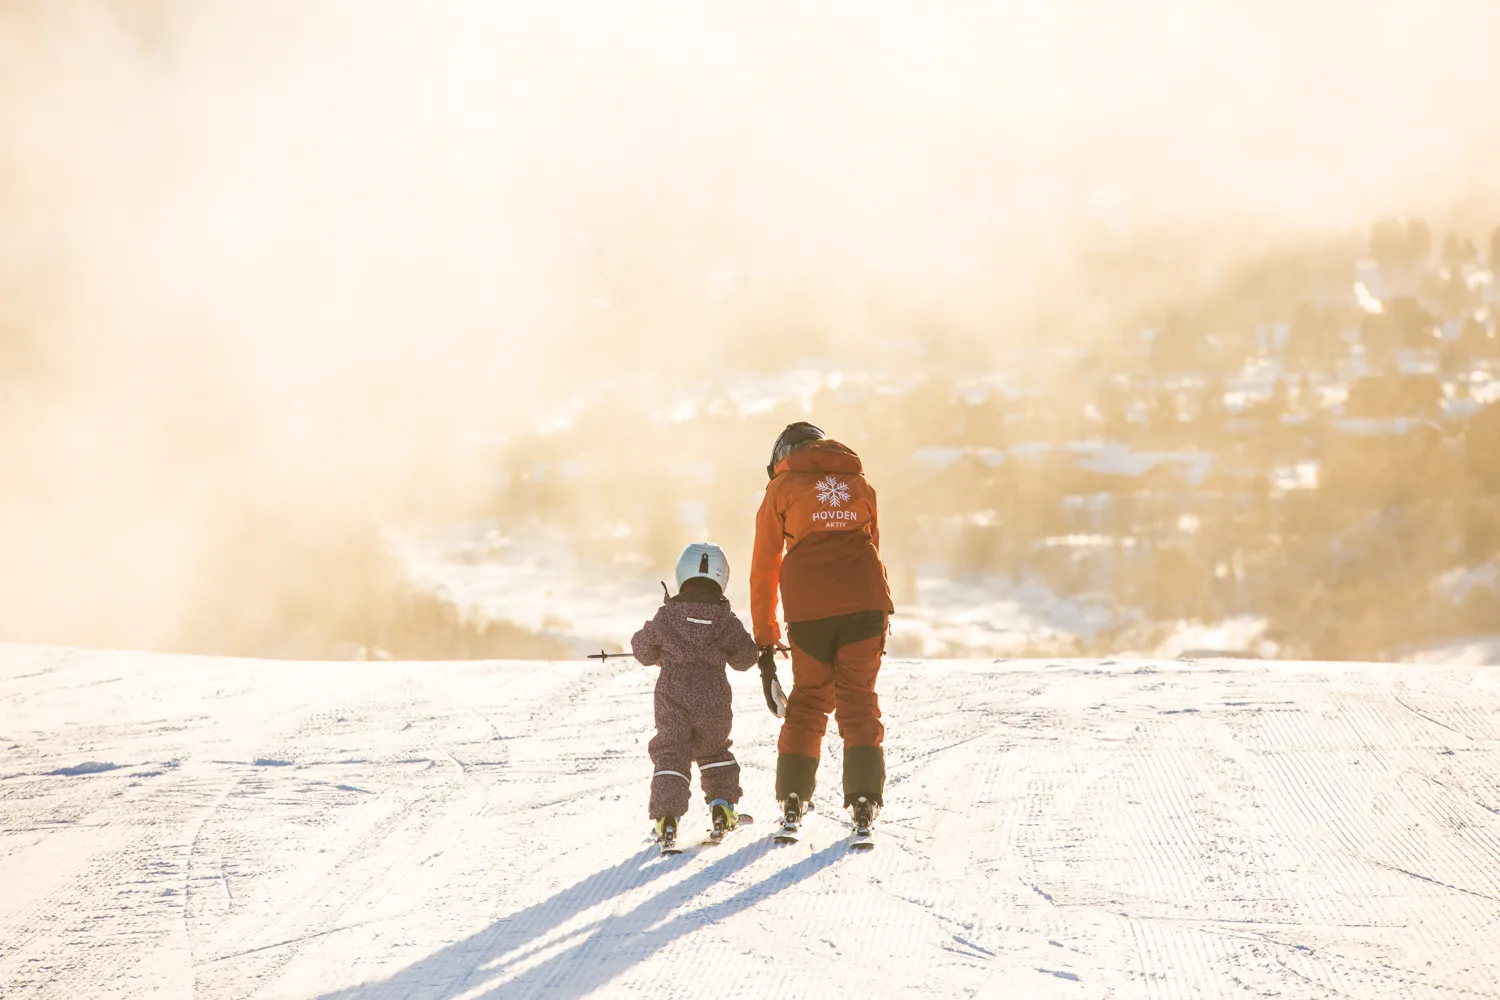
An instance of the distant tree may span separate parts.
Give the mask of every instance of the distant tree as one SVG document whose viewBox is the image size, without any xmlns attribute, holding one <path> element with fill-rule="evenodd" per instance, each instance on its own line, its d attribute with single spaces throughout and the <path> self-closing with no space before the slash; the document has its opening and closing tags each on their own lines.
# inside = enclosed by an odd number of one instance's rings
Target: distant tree
<svg viewBox="0 0 1500 1000">
<path fill-rule="evenodd" d="M 1164 546 L 1154 550 L 1149 559 L 1145 572 L 1143 596 L 1149 612 L 1157 620 L 1190 619 L 1200 617 L 1207 611 L 1208 597 L 1212 588 L 1212 574 L 1200 558 L 1187 550 L 1174 546 Z"/>
<path fill-rule="evenodd" d="M 1227 384 L 1224 379 L 1216 377 L 1205 381 L 1202 387 L 1199 408 L 1199 423 L 1203 426 L 1219 429 L 1226 414 L 1225 396 L 1227 392 Z"/>
<path fill-rule="evenodd" d="M 1395 352 L 1401 345 L 1399 326 L 1388 312 L 1365 314 L 1360 320 L 1359 337 L 1365 352 L 1366 363 L 1373 371 L 1384 372 L 1393 366 Z"/>
<path fill-rule="evenodd" d="M 948 445 L 959 441 L 958 413 L 954 397 L 955 389 L 950 379 L 942 376 L 932 376 L 922 381 L 911 391 L 901 397 L 898 407 L 902 415 L 900 423 L 906 433 L 922 445 Z"/>
<path fill-rule="evenodd" d="M 1481 493 L 1492 496 L 1500 496 L 1500 403 L 1494 403 L 1471 418 L 1465 428 L 1464 449 L 1465 469 L 1468 477 Z"/>
<path fill-rule="evenodd" d="M 1317 303 L 1305 301 L 1298 306 L 1291 324 L 1284 355 L 1285 364 L 1292 370 L 1322 369 L 1336 354 L 1339 346 L 1337 324 L 1332 310 Z"/>
<path fill-rule="evenodd" d="M 1372 225 L 1369 241 L 1369 251 L 1371 257 L 1383 272 L 1388 273 L 1402 266 L 1406 256 L 1405 247 L 1406 235 L 1402 224 L 1394 218 L 1385 218 Z"/>
<path fill-rule="evenodd" d="M 956 404 L 956 415 L 961 424 L 963 441 L 968 444 L 1003 448 L 1008 442 L 1006 423 L 1008 408 L 1003 392 L 993 388 L 980 402 L 971 403 L 966 401 Z"/>
<path fill-rule="evenodd" d="M 1273 422 L 1280 421 L 1288 412 L 1291 400 L 1291 392 L 1289 379 L 1280 376 L 1275 382 L 1269 395 L 1262 405 L 1262 413 L 1266 420 Z"/>
<path fill-rule="evenodd" d="M 1397 297 L 1386 302 L 1385 311 L 1394 324 L 1396 338 L 1399 346 L 1411 348 L 1431 345 L 1433 327 L 1437 326 L 1437 319 L 1420 305 L 1414 297 Z"/>
<path fill-rule="evenodd" d="M 1346 521 L 1356 521 L 1365 513 L 1401 507 L 1450 495 L 1456 490 L 1457 464 L 1449 451 L 1441 446 L 1437 429 L 1419 425 L 1398 430 L 1354 434 L 1338 433 L 1325 450 L 1321 473 L 1320 489 L 1331 502 L 1347 505 Z M 1359 545 L 1343 550 L 1350 559 L 1364 560 L 1370 543 L 1390 541 L 1382 535 L 1361 532 Z"/>
<path fill-rule="evenodd" d="M 1152 347 L 1152 368 L 1159 373 L 1178 372 L 1196 369 L 1201 344 L 1198 332 L 1185 315 L 1173 310 L 1157 328 Z"/>
<path fill-rule="evenodd" d="M 1458 318 L 1480 307 L 1483 303 L 1479 292 L 1472 288 L 1460 270 L 1427 271 L 1418 282 L 1417 294 L 1423 305 L 1431 309 L 1437 318 L 1445 320 Z"/>
<path fill-rule="evenodd" d="M 1492 493 L 1486 495 L 1470 496 L 1462 507 L 1463 556 L 1466 563 L 1472 564 L 1493 558 L 1500 553 L 1500 493 Z M 1491 618 L 1491 623 L 1500 618 Z"/>
<path fill-rule="evenodd" d="M 1108 380 L 1100 384 L 1095 404 L 1101 418 L 1100 432 L 1107 439 L 1121 441 L 1128 439 L 1130 432 L 1127 410 L 1127 397 L 1123 386 L 1113 380 Z"/>
<path fill-rule="evenodd" d="M 1459 343 L 1481 355 L 1494 351 L 1495 339 L 1491 330 L 1475 316 L 1472 315 L 1466 318 L 1462 328 Z"/>
<path fill-rule="evenodd" d="M 1440 351 L 1441 363 L 1444 371 L 1454 373 L 1466 371 L 1477 360 L 1492 358 L 1500 354 L 1500 347 L 1485 324 L 1471 314 L 1465 319 L 1458 339 L 1441 344 Z"/>
<path fill-rule="evenodd" d="M 1400 380 L 1400 391 L 1408 413 L 1432 419 L 1441 416 L 1444 393 L 1442 382 L 1436 376 L 1426 373 L 1406 376 Z"/>
<path fill-rule="evenodd" d="M 1467 265 L 1478 263 L 1478 253 L 1472 240 L 1450 231 L 1444 238 L 1441 254 L 1443 266 L 1452 272 L 1457 273 Z"/>
<path fill-rule="evenodd" d="M 1409 267 L 1417 269 L 1425 267 L 1429 262 L 1432 254 L 1433 238 L 1432 232 L 1425 221 L 1416 217 L 1406 222 L 1405 237 L 1405 261 Z"/>
<path fill-rule="evenodd" d="M 1356 380 L 1350 387 L 1345 406 L 1345 416 L 1359 419 L 1383 419 L 1407 417 L 1435 417 L 1440 411 L 1443 391 L 1441 382 L 1434 376 L 1425 374 L 1407 376 L 1388 374 L 1370 376 Z"/>
</svg>

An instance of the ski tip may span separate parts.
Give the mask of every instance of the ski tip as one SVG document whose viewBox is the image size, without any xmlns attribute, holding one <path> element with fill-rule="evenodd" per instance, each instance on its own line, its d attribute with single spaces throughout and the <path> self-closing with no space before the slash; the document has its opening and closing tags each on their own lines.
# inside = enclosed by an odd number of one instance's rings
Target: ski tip
<svg viewBox="0 0 1500 1000">
<path fill-rule="evenodd" d="M 754 818 L 751 814 L 741 813 L 738 816 L 738 825 L 745 826 L 754 824 Z"/>
</svg>

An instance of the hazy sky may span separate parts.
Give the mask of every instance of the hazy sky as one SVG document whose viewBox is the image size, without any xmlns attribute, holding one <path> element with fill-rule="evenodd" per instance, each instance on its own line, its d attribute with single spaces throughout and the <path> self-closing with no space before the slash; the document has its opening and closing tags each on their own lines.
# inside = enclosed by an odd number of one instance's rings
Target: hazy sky
<svg viewBox="0 0 1500 1000">
<path fill-rule="evenodd" d="M 25 341 L 28 370 L 46 374 L 0 412 L 0 454 L 8 479 L 0 507 L 0 623 L 63 620 L 85 630 L 105 606 L 148 636 L 170 627 L 210 533 L 255 505 L 333 519 L 374 513 L 411 483 L 413 464 L 459 427 L 495 423 L 553 399 L 571 373 L 615 359 L 577 347 L 582 330 L 612 330 L 620 363 L 648 367 L 692 344 L 763 322 L 810 322 L 857 334 L 917 313 L 1003 327 L 1004 316 L 1069 288 L 1060 277 L 1080 249 L 1107 234 L 1174 220 L 1259 219 L 1291 227 L 1343 226 L 1494 190 L 1500 84 L 1500 5 L 1483 2 L 1254 2 L 758 3 L 247 2 L 10 0 L 0 10 L 0 336 Z"/>
</svg>

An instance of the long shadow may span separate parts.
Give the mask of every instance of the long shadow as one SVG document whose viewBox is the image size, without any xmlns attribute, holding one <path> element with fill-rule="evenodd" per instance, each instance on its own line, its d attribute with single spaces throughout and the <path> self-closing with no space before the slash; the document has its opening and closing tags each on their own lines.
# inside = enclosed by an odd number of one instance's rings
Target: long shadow
<svg viewBox="0 0 1500 1000">
<path fill-rule="evenodd" d="M 689 933 L 715 924 L 821 872 L 848 854 L 842 840 L 715 904 L 675 914 L 701 893 L 777 849 L 768 837 L 749 844 L 624 913 L 607 915 L 572 932 L 564 948 L 513 978 L 498 982 L 481 994 L 468 993 L 489 981 L 504 978 L 507 970 L 561 944 L 555 940 L 524 951 L 520 950 L 595 905 L 642 885 L 673 868 L 671 863 L 641 867 L 655 852 L 654 848 L 582 881 L 540 903 L 498 921 L 482 931 L 429 956 L 383 980 L 327 994 L 318 1000 L 403 1000 L 415 997 L 449 1000 L 463 992 L 478 1000 L 535 998 L 578 1000 Z"/>
<path fill-rule="evenodd" d="M 648 861 L 658 857 L 658 849 L 653 845 L 605 870 L 598 871 L 538 903 L 496 921 L 483 930 L 427 956 L 388 979 L 327 994 L 319 1000 L 394 1000 L 411 996 L 449 997 L 462 989 L 461 985 L 448 992 L 434 985 L 452 977 L 452 968 L 474 968 L 496 956 L 521 947 L 592 907 L 641 886 L 672 870 L 667 864 L 647 865 Z"/>
</svg>

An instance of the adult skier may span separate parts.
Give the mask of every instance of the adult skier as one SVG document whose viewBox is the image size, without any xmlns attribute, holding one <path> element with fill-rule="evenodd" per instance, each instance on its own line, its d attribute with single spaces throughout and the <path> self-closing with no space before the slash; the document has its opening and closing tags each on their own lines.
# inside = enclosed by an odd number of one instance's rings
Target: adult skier
<svg viewBox="0 0 1500 1000">
<path fill-rule="evenodd" d="M 741 797 L 740 768 L 731 750 L 732 695 L 724 665 L 745 671 L 757 662 L 758 648 L 723 594 L 729 578 L 729 563 L 722 549 L 709 541 L 687 545 L 676 565 L 677 595 L 668 598 L 651 619 L 632 637 L 631 651 L 641 665 L 661 665 L 654 692 L 655 734 L 647 746 L 653 765 L 649 809 L 663 853 L 675 853 L 678 822 L 689 804 L 691 763 L 697 762 L 702 790 L 709 805 L 715 841 L 739 823 L 736 805 Z"/>
<path fill-rule="evenodd" d="M 783 637 L 776 616 L 778 590 L 788 630 L 794 680 L 778 742 L 776 792 L 788 838 L 793 837 L 816 788 L 816 774 L 829 712 L 834 714 L 845 747 L 843 779 L 844 804 L 853 814 L 858 846 L 868 846 L 869 829 L 883 803 L 885 776 L 881 715 L 875 687 L 884 649 L 892 605 L 886 571 L 880 556 L 876 492 L 865 479 L 859 455 L 810 423 L 789 424 L 776 440 L 767 469 L 769 480 L 757 518 L 750 583 L 752 623 L 768 705 L 775 711 L 771 693 L 775 676 L 774 649 Z"/>
</svg>

